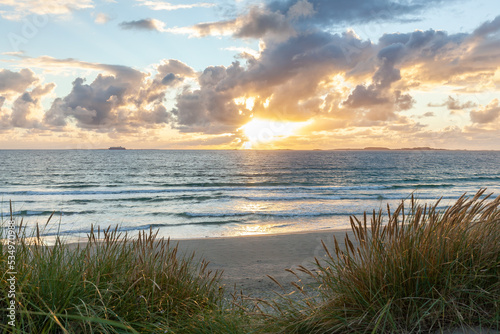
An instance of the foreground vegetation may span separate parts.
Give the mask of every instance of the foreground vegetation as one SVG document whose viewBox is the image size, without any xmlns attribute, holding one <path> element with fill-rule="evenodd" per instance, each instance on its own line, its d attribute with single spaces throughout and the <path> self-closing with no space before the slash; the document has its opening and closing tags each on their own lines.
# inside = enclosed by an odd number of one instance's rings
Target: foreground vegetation
<svg viewBox="0 0 500 334">
<path fill-rule="evenodd" d="M 187 257 L 177 255 L 177 246 L 170 245 L 170 241 L 157 238 L 155 232 L 141 233 L 133 240 L 115 230 L 91 231 L 87 244 L 67 245 L 58 237 L 53 247 L 43 246 L 39 231 L 33 236 L 27 234 L 27 229 L 21 225 L 18 229 L 19 236 L 16 253 L 16 300 L 17 304 L 16 329 L 4 322 L 0 325 L 4 331 L 26 333 L 152 333 L 177 332 L 181 333 L 210 332 L 231 332 L 239 316 L 238 312 L 232 311 L 229 318 L 220 284 L 220 273 L 207 271 L 207 262 L 194 263 L 194 255 Z M 0 285 L 2 291 L 8 291 L 7 245 L 0 245 L 3 255 L 1 265 L 3 277 Z M 2 306 L 2 319 L 7 319 L 6 309 Z M 3 295 L 2 305 L 7 305 L 7 296 Z M 205 319 L 210 319 L 211 324 L 206 324 Z"/>
<path fill-rule="evenodd" d="M 350 221 L 356 240 L 345 239 L 346 248 L 341 250 L 336 239 L 333 254 L 324 245 L 328 258 L 326 265 L 318 262 L 319 274 L 314 274 L 302 267 L 302 271 L 315 277 L 320 286 L 321 302 L 309 302 L 306 297 L 301 303 L 289 302 L 287 307 L 274 303 L 275 308 L 280 313 L 274 320 L 276 333 L 420 333 L 439 332 L 448 328 L 500 328 L 500 196 L 490 202 L 482 189 L 471 200 L 463 196 L 453 205 L 442 212 L 437 211 L 438 202 L 432 206 L 420 205 L 412 198 L 408 209 L 403 202 L 394 212 L 387 208 L 387 220 L 384 222 L 382 211 L 373 214 L 369 222 L 366 214 L 361 221 L 353 217 Z"/>
<path fill-rule="evenodd" d="M 207 271 L 207 263 L 177 254 L 177 248 L 150 231 L 132 240 L 114 230 L 92 231 L 85 246 L 65 245 L 59 238 L 54 247 L 42 247 L 39 231 L 30 236 L 21 223 L 17 230 L 17 332 L 58 333 L 318 333 L 431 333 L 451 328 L 486 328 L 500 330 L 500 196 L 493 200 L 481 190 L 472 198 L 463 197 L 443 211 L 438 211 L 438 202 L 433 205 L 420 204 L 413 198 L 392 211 L 388 206 L 386 216 L 381 211 L 363 219 L 350 218 L 355 240 L 345 239 L 346 248 L 340 247 L 338 242 L 326 247 L 327 259 L 318 259 L 314 273 L 302 266 L 300 275 L 312 275 L 318 284 L 313 292 L 296 285 L 303 298 L 282 297 L 271 301 L 257 301 L 263 311 L 235 299 L 229 300 L 221 284 L 221 273 Z M 7 244 L 0 244 L 1 291 L 8 290 Z M 0 326 L 4 331 L 13 332 L 5 320 Z M 6 319 L 7 309 L 1 306 L 2 319 Z M 3 293 L 1 305 L 7 305 L 7 296 Z M 2 238 L 6 237 L 6 229 L 2 229 Z"/>
</svg>

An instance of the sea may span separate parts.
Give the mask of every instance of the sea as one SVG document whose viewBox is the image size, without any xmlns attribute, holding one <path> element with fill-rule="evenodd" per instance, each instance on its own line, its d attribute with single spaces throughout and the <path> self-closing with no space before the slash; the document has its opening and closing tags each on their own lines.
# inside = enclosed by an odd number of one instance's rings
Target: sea
<svg viewBox="0 0 500 334">
<path fill-rule="evenodd" d="M 38 224 L 42 235 L 50 242 L 57 235 L 71 241 L 85 239 L 92 229 L 116 228 L 130 236 L 153 228 L 160 236 L 182 239 L 296 232 L 350 227 L 349 215 L 360 217 L 366 212 L 385 210 L 388 203 L 392 208 L 413 196 L 423 203 L 431 203 L 442 197 L 440 208 L 451 204 L 464 193 L 472 195 L 482 188 L 487 188 L 487 193 L 500 194 L 500 151 L 364 151 L 311 151 L 279 150 L 275 151 L 233 150 L 222 151 L 192 150 L 0 150 L 0 208 L 3 222 L 10 216 L 10 203 L 16 220 L 31 228 Z"/>
</svg>

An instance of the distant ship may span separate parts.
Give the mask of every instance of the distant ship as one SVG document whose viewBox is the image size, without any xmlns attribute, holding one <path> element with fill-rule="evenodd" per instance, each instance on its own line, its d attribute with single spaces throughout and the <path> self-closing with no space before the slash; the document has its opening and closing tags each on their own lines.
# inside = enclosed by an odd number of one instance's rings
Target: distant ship
<svg viewBox="0 0 500 334">
<path fill-rule="evenodd" d="M 109 150 L 126 150 L 126 148 L 120 146 L 118 147 L 109 147 Z"/>
</svg>

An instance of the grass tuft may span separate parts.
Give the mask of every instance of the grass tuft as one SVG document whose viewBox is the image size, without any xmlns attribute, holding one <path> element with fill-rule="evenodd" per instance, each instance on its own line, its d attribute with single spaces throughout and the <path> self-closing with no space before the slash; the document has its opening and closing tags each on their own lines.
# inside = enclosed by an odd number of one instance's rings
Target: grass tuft
<svg viewBox="0 0 500 334">
<path fill-rule="evenodd" d="M 408 206 L 404 201 L 392 212 L 387 206 L 387 215 L 374 211 L 369 219 L 366 214 L 362 219 L 351 217 L 351 225 L 354 237 L 345 236 L 343 248 L 340 240 L 334 239 L 333 252 L 323 243 L 327 256 L 327 262 L 316 261 L 319 272 L 314 275 L 319 285 L 320 299 L 295 301 L 285 297 L 286 302 L 275 303 L 276 316 L 271 321 L 270 331 L 284 333 L 431 333 L 451 328 L 489 328 L 500 329 L 500 197 L 493 199 L 484 195 L 484 188 L 471 198 L 463 196 L 441 213 L 438 209 L 439 200 L 433 205 L 421 205 L 412 197 Z"/>
<path fill-rule="evenodd" d="M 30 235 L 22 222 L 16 228 L 17 237 L 16 256 L 16 330 L 3 321 L 0 325 L 2 331 L 25 333 L 186 333 L 203 332 L 204 320 L 212 318 L 211 327 L 237 326 L 237 318 L 234 313 L 229 318 L 224 308 L 223 290 L 220 284 L 220 272 L 212 272 L 207 269 L 207 261 L 194 262 L 194 254 L 188 257 L 179 257 L 177 245 L 172 245 L 169 240 L 159 239 L 153 231 L 140 233 L 138 237 L 131 239 L 116 229 L 92 230 L 85 244 L 68 245 L 58 237 L 53 247 L 43 245 L 38 227 Z M 8 244 L 0 243 L 1 291 L 8 291 Z M 7 310 L 3 306 L 0 312 L 2 319 L 7 319 Z M 2 298 L 2 304 L 7 305 L 7 293 Z M 2 240 L 7 236 L 2 233 Z"/>
</svg>

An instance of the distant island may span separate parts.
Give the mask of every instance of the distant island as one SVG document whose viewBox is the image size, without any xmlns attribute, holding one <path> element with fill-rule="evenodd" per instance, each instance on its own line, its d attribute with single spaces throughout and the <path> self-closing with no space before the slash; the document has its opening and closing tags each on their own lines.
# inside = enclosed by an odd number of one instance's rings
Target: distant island
<svg viewBox="0 0 500 334">
<path fill-rule="evenodd" d="M 421 147 L 405 148 L 401 148 L 393 149 L 385 147 L 366 147 L 362 149 L 350 149 L 352 148 L 346 149 L 334 149 L 337 150 L 343 150 L 362 151 L 362 150 L 369 151 L 404 151 L 408 150 L 417 151 L 449 151 L 446 149 L 442 149 L 427 147 Z"/>
<path fill-rule="evenodd" d="M 372 150 L 383 151 L 390 150 L 389 148 L 383 147 L 365 147 L 364 150 Z"/>
<path fill-rule="evenodd" d="M 439 149 L 428 147 L 418 147 L 408 148 L 392 149 L 384 147 L 367 147 L 363 149 L 366 150 L 377 150 L 381 151 L 398 150 L 396 151 L 403 150 L 414 150 L 433 151 L 441 151 L 446 149 Z"/>
<path fill-rule="evenodd" d="M 121 146 L 118 147 L 109 147 L 108 150 L 125 150 L 127 149 Z"/>
<path fill-rule="evenodd" d="M 414 147 L 412 148 L 402 148 L 397 150 L 421 150 L 438 151 L 443 151 L 447 149 L 440 149 L 428 147 Z"/>
</svg>

